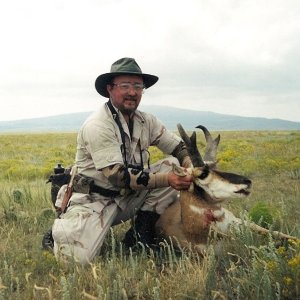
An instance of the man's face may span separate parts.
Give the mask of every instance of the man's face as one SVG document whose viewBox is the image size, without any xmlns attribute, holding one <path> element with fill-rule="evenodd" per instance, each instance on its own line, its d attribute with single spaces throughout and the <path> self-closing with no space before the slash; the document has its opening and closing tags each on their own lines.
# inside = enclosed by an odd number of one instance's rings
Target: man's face
<svg viewBox="0 0 300 300">
<path fill-rule="evenodd" d="M 113 105 L 117 108 L 124 114 L 131 115 L 137 108 L 139 104 L 142 97 L 143 87 L 143 80 L 141 76 L 123 75 L 114 78 L 112 84 L 113 85 L 107 85 L 107 90 L 110 96 Z"/>
</svg>

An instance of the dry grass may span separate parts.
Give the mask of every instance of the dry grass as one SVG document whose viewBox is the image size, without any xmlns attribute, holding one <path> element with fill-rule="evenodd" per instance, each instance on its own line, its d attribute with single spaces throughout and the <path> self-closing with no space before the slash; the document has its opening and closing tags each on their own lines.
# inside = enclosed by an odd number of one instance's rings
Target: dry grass
<svg viewBox="0 0 300 300">
<path fill-rule="evenodd" d="M 0 299 L 248 299 L 300 299 L 300 243 L 288 243 L 280 244 L 269 237 L 259 237 L 243 227 L 240 231 L 233 231 L 231 240 L 224 240 L 222 250 L 219 257 L 215 257 L 212 248 L 204 258 L 200 258 L 189 252 L 179 254 L 169 245 L 164 245 L 161 252 L 148 255 L 144 252 L 128 253 L 122 248 L 120 241 L 129 225 L 127 223 L 114 227 L 111 235 L 107 239 L 100 256 L 96 258 L 93 264 L 85 268 L 73 265 L 67 268 L 56 262 L 52 254 L 41 250 L 41 236 L 51 225 L 55 216 L 51 206 L 50 187 L 45 182 L 57 162 L 61 162 L 65 165 L 72 164 L 75 153 L 76 134 L 61 134 L 0 135 L 0 166 L 2 171 L 0 177 Z M 300 237 L 300 224 L 299 184 L 300 176 L 300 132 L 222 132 L 219 156 L 219 165 L 223 170 L 232 171 L 249 176 L 253 181 L 253 193 L 248 199 L 241 201 L 230 200 L 227 205 L 236 215 L 246 217 L 253 216 L 259 220 L 272 220 L 271 227 Z M 161 157 L 161 152 L 152 150 L 152 162 Z M 201 136 L 200 146 L 204 144 Z"/>
</svg>

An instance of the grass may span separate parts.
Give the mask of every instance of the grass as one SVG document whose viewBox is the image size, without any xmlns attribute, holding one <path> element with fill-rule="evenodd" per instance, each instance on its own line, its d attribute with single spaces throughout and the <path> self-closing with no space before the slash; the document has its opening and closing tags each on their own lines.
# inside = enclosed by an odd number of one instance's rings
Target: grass
<svg viewBox="0 0 300 300">
<path fill-rule="evenodd" d="M 213 248 L 202 258 L 188 251 L 178 254 L 169 243 L 164 244 L 160 253 L 130 252 L 124 250 L 120 242 L 129 226 L 128 222 L 112 228 L 111 235 L 107 237 L 101 253 L 92 264 L 84 268 L 76 265 L 64 266 L 57 262 L 52 254 L 41 250 L 41 240 L 43 233 L 50 228 L 55 217 L 50 196 L 50 185 L 45 183 L 57 162 L 69 167 L 74 161 L 76 145 L 76 133 L 50 134 L 0 135 L 0 292 L 0 299 L 251 299 L 300 299 L 300 243 L 291 241 L 282 243 L 267 236 L 259 236 L 250 231 L 244 226 L 238 231 L 233 231 L 230 239 L 223 241 L 219 256 L 215 257 Z M 253 191 L 250 197 L 244 200 L 231 200 L 225 205 L 238 216 L 249 218 L 262 225 L 300 237 L 300 184 L 300 131 L 254 132 L 244 131 L 242 132 L 222 132 L 219 150 L 219 169 L 236 172 L 250 177 L 253 182 Z M 152 162 L 162 157 L 160 152 L 152 147 L 151 152 Z M 204 141 L 199 135 L 199 147 L 203 149 Z"/>
</svg>

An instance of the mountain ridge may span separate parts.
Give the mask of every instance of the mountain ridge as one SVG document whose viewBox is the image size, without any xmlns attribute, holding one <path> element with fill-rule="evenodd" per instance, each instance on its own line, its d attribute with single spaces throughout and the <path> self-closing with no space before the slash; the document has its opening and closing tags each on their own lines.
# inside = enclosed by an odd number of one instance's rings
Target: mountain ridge
<svg viewBox="0 0 300 300">
<path fill-rule="evenodd" d="M 234 115 L 223 114 L 207 111 L 197 111 L 172 107 L 155 105 L 151 106 L 145 105 L 141 105 L 140 110 L 150 113 L 154 115 L 163 122 L 166 127 L 170 130 L 176 130 L 176 124 L 180 122 L 187 131 L 193 129 L 198 125 L 204 125 L 210 130 L 300 130 L 300 122 L 296 122 L 279 119 L 271 119 L 260 117 L 245 117 Z M 0 121 L 0 133 L 21 132 L 48 132 L 57 131 L 61 132 L 68 131 L 78 131 L 84 120 L 93 112 L 81 112 L 77 113 L 64 114 L 53 116 L 28 119 L 9 121 Z"/>
</svg>

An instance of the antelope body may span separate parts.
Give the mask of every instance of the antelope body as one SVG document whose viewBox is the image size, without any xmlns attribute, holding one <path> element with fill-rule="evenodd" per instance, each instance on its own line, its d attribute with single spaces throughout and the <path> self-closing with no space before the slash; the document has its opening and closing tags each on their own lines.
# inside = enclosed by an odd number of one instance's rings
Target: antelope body
<svg viewBox="0 0 300 300">
<path fill-rule="evenodd" d="M 180 191 L 179 199 L 165 210 L 156 223 L 156 230 L 159 237 L 167 240 L 171 239 L 173 244 L 179 248 L 190 248 L 202 254 L 206 249 L 209 236 L 212 231 L 221 236 L 228 236 L 231 225 L 238 225 L 242 224 L 242 220 L 236 217 L 228 210 L 222 207 L 222 202 L 229 198 L 244 198 L 250 194 L 251 180 L 243 176 L 231 173 L 218 171 L 216 168 L 217 163 L 216 156 L 217 149 L 220 139 L 220 134 L 214 140 L 207 129 L 203 126 L 198 126 L 204 133 L 207 144 L 203 160 L 196 146 L 196 135 L 195 131 L 190 138 L 180 124 L 178 124 L 178 129 L 181 136 L 187 147 L 188 153 L 191 158 L 193 166 L 189 169 L 175 168 L 174 171 L 180 176 L 184 176 L 188 173 L 193 175 L 193 183 L 191 187 L 188 191 Z M 257 232 L 265 234 L 270 231 L 253 223 L 249 223 L 250 228 Z M 273 235 L 281 238 L 292 239 L 296 238 L 279 232 L 273 231 Z"/>
</svg>

